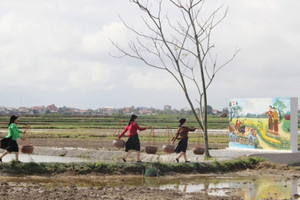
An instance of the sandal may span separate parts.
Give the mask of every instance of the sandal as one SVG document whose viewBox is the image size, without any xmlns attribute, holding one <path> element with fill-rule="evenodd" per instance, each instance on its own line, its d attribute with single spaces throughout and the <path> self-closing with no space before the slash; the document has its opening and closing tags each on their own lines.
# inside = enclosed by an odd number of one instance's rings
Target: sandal
<svg viewBox="0 0 300 200">
<path fill-rule="evenodd" d="M 125 162 L 126 162 L 126 159 L 124 158 L 121 159 Z"/>
<path fill-rule="evenodd" d="M 190 163 L 190 161 L 185 161 L 185 163 Z"/>
<path fill-rule="evenodd" d="M 136 162 L 138 163 L 142 163 L 142 161 L 140 160 L 138 161 Z"/>
<path fill-rule="evenodd" d="M 179 159 L 177 158 L 175 159 L 177 163 L 179 163 Z"/>
<path fill-rule="evenodd" d="M 0 158 L 0 162 L 2 162 L 2 158 Z"/>
</svg>

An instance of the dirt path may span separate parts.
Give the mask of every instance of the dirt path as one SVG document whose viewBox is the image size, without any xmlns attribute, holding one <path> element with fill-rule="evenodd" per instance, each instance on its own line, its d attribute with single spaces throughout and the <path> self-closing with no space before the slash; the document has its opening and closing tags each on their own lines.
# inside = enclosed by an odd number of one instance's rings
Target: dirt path
<svg viewBox="0 0 300 200">
<path fill-rule="evenodd" d="M 100 138 L 47 138 L 32 138 L 31 137 L 30 142 L 33 146 L 48 147 L 58 147 L 62 148 L 67 147 L 81 148 L 94 149 L 100 149 L 115 150 L 115 149 L 112 145 L 112 140 L 108 140 Z M 216 149 L 223 149 L 228 147 L 228 143 L 224 144 L 211 143 L 209 148 Z M 157 141 L 156 144 L 159 148 L 160 147 L 167 143 L 166 142 Z M 197 144 L 190 143 L 189 144 L 188 148 L 191 149 Z M 148 142 L 145 142 L 141 141 L 141 146 L 144 147 L 146 146 Z"/>
</svg>

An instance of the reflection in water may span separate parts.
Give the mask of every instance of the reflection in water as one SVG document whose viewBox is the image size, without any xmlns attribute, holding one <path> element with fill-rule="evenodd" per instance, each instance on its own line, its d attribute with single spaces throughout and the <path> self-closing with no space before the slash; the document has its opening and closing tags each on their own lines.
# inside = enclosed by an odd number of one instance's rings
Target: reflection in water
<svg viewBox="0 0 300 200">
<path fill-rule="evenodd" d="M 107 176 L 109 177 L 104 176 L 100 178 L 98 176 L 66 177 L 55 178 L 43 177 L 2 177 L 0 182 L 25 183 L 38 183 L 47 187 L 58 187 L 67 186 L 74 184 L 78 187 L 97 187 L 106 186 L 119 187 L 124 185 L 133 187 L 138 186 L 146 186 L 154 188 L 179 190 L 186 193 L 195 192 L 204 192 L 210 195 L 228 196 L 233 195 L 239 196 L 246 200 L 266 199 L 270 198 L 277 199 L 289 199 L 295 195 L 300 193 L 300 179 L 284 179 L 284 177 L 262 177 L 258 178 L 244 177 L 214 177 L 200 176 L 194 175 L 196 176 L 186 176 L 179 178 L 170 177 L 150 178 L 146 178 L 142 176 Z"/>
<path fill-rule="evenodd" d="M 266 199 L 270 198 L 277 199 L 289 199 L 295 195 L 293 194 L 299 194 L 300 188 L 299 186 L 300 180 L 276 180 L 273 178 L 265 177 L 257 179 L 249 179 L 248 177 L 242 178 L 215 178 L 212 177 L 199 180 L 195 183 L 188 183 L 176 185 L 172 184 L 162 185 L 159 187 L 162 189 L 171 189 L 171 188 L 185 192 L 196 192 L 205 191 L 207 194 L 212 195 L 225 196 L 223 195 L 229 196 L 232 194 L 241 197 L 246 200 Z"/>
</svg>

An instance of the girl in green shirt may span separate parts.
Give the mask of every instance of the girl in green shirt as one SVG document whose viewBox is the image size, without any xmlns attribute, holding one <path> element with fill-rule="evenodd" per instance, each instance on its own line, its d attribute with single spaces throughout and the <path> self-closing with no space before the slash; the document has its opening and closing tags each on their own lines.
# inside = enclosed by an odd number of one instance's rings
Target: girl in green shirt
<svg viewBox="0 0 300 200">
<path fill-rule="evenodd" d="M 1 141 L 0 147 L 6 150 L 0 157 L 0 162 L 2 162 L 2 158 L 9 153 L 14 152 L 15 152 L 16 157 L 16 161 L 19 162 L 18 157 L 19 148 L 17 143 L 17 139 L 22 137 L 21 134 L 21 133 L 25 134 L 27 132 L 25 131 L 23 132 L 18 129 L 16 125 L 16 124 L 18 121 L 18 117 L 14 115 L 13 114 L 10 118 L 10 121 L 8 127 L 8 135 L 3 139 Z"/>
</svg>

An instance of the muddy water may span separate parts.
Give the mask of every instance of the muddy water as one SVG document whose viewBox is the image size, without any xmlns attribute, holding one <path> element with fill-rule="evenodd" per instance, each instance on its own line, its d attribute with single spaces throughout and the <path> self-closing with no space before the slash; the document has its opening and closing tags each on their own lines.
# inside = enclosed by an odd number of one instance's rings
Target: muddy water
<svg viewBox="0 0 300 200">
<path fill-rule="evenodd" d="M 300 180 L 287 180 L 279 178 L 264 177 L 258 178 L 241 177 L 237 178 L 219 177 L 207 177 L 199 181 L 183 182 L 180 184 L 169 184 L 160 186 L 161 189 L 174 189 L 189 193 L 190 192 L 195 192 L 204 191 L 210 195 L 225 196 L 229 196 L 232 194 L 239 196 L 246 200 L 267 199 L 271 198 L 274 199 L 288 199 L 293 198 L 295 194 L 300 194 Z"/>
<path fill-rule="evenodd" d="M 110 187 L 121 187 L 125 186 L 136 187 L 144 186 L 152 188 L 157 188 L 161 190 L 169 189 L 179 191 L 186 193 L 198 192 L 202 192 L 209 195 L 226 196 L 236 195 L 246 200 L 265 199 L 269 198 L 278 199 L 297 199 L 293 196 L 300 193 L 300 179 L 285 179 L 281 177 L 262 177 L 258 178 L 244 177 L 223 177 L 201 176 L 195 175 L 197 176 L 184 176 L 180 178 L 169 177 L 151 178 L 146 178 L 142 176 L 82 176 L 52 177 L 12 177 L 1 177 L 1 182 L 7 182 L 18 185 L 22 184 L 23 185 L 33 183 L 50 188 L 57 187 L 66 187 L 72 185 L 83 188 L 88 187 L 92 187 L 96 188 L 109 186 Z"/>
</svg>

